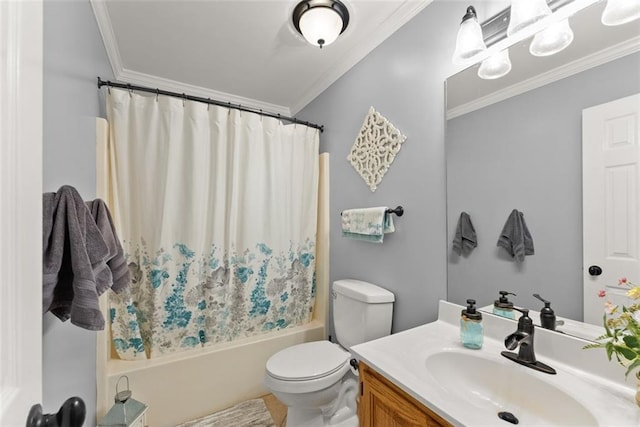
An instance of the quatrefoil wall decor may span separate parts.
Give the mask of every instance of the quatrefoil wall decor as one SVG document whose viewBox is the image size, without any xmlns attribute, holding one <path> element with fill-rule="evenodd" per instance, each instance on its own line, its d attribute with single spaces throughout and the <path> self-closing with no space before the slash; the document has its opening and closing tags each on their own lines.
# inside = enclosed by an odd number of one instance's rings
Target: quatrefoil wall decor
<svg viewBox="0 0 640 427">
<path fill-rule="evenodd" d="M 401 148 L 401 144 L 406 140 L 406 136 L 401 133 L 395 126 L 371 106 L 365 118 L 359 133 L 352 147 L 347 159 L 367 184 L 373 193 L 391 165 Z"/>
</svg>

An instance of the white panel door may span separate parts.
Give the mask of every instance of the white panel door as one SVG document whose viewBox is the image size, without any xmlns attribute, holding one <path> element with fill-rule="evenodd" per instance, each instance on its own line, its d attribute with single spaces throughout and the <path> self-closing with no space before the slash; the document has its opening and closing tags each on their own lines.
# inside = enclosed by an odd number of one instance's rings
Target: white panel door
<svg viewBox="0 0 640 427">
<path fill-rule="evenodd" d="M 42 103 L 42 0 L 0 1 L 0 219 L 0 427 L 25 426 L 30 407 L 42 401 L 41 355 L 42 338 Z"/>
<path fill-rule="evenodd" d="M 598 297 L 598 290 L 607 290 L 607 299 L 616 304 L 629 303 L 624 290 L 618 284 L 618 279 L 624 277 L 633 282 L 640 283 L 640 233 L 639 229 L 640 219 L 639 202 L 640 180 L 640 150 L 639 146 L 640 122 L 640 94 L 638 94 L 583 110 L 583 248 L 584 322 L 602 325 L 604 299 Z"/>
</svg>

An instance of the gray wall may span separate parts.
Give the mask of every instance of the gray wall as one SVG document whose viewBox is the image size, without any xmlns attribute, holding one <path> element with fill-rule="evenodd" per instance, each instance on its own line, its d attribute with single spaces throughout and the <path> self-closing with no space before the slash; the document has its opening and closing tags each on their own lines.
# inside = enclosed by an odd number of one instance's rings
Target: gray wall
<svg viewBox="0 0 640 427">
<path fill-rule="evenodd" d="M 634 54 L 448 121 L 446 150 L 447 164 L 448 244 L 451 245 L 460 212 L 465 211 L 470 214 L 478 236 L 478 247 L 467 257 L 458 257 L 450 252 L 448 272 L 449 300 L 461 304 L 468 298 L 475 298 L 481 306 L 492 304 L 502 289 L 517 293 L 514 302 L 518 305 L 539 310 L 543 305 L 531 295 L 537 292 L 551 302 L 556 314 L 582 321 L 582 109 L 640 92 L 640 54 Z M 508 215 L 514 208 L 523 212 L 534 241 L 535 255 L 526 257 L 524 263 L 516 264 L 496 243 Z"/>
<path fill-rule="evenodd" d="M 355 278 L 372 282 L 392 291 L 396 297 L 392 331 L 399 331 L 436 319 L 438 300 L 446 298 L 446 239 L 444 121 L 444 81 L 452 71 L 451 58 L 458 26 L 465 7 L 458 2 L 437 1 L 430 5 L 377 48 L 305 108 L 298 116 L 326 126 L 321 138 L 321 150 L 331 153 L 330 219 L 331 223 L 331 281 L 342 278 Z M 374 194 L 346 159 L 370 106 L 374 107 L 407 136 L 401 150 Z M 394 217 L 396 232 L 386 236 L 382 245 L 341 238 L 339 213 L 349 207 L 392 206 L 401 205 L 406 209 L 403 217 Z"/>
<path fill-rule="evenodd" d="M 68 184 L 75 187 L 86 200 L 95 198 L 95 116 L 104 116 L 95 77 L 112 78 L 112 73 L 92 9 L 88 1 L 60 1 L 44 0 L 44 169 L 43 191 L 56 191 L 61 185 Z M 48 312 L 43 319 L 43 405 L 45 412 L 55 412 L 68 397 L 81 396 L 87 405 L 87 425 L 94 425 L 96 392 L 95 368 L 96 354 L 96 333 L 79 328 L 68 322 L 63 323 Z"/>
</svg>

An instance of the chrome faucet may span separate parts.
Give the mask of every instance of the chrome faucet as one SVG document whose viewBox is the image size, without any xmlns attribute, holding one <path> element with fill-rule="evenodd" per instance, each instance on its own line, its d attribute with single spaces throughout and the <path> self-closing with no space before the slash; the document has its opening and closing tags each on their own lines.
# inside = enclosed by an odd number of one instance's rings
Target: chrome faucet
<svg viewBox="0 0 640 427">
<path fill-rule="evenodd" d="M 505 347 L 511 351 L 519 347 L 519 351 L 517 354 L 513 352 L 504 351 L 500 352 L 503 356 L 515 362 L 536 370 L 551 374 L 556 374 L 555 369 L 543 363 L 536 360 L 534 348 L 534 337 L 535 327 L 531 318 L 528 316 L 529 310 L 515 307 L 513 309 L 523 313 L 518 322 L 518 326 L 516 331 L 505 338 Z"/>
</svg>

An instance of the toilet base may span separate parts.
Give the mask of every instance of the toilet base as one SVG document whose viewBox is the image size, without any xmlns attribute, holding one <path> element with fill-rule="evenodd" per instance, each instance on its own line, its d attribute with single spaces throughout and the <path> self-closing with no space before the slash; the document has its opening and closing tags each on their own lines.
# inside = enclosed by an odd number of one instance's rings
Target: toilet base
<svg viewBox="0 0 640 427">
<path fill-rule="evenodd" d="M 286 427 L 359 427 L 357 415 L 347 407 L 342 408 L 335 414 L 339 417 L 334 416 L 327 420 L 323 415 L 320 409 L 316 409 L 293 407 L 288 407 L 287 414 Z M 336 422 L 331 421 L 337 419 L 341 420 Z"/>
</svg>

